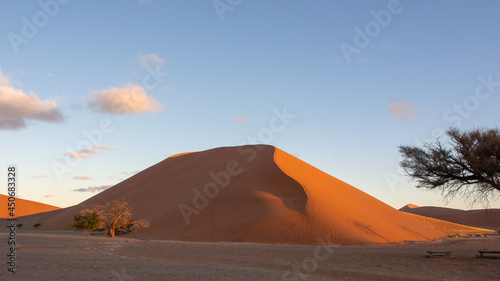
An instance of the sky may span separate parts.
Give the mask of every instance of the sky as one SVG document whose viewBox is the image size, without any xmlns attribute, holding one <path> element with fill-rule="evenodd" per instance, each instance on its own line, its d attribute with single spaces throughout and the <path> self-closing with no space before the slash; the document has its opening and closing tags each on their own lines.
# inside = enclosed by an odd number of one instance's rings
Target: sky
<svg viewBox="0 0 500 281">
<path fill-rule="evenodd" d="M 353 1 L 266 1 L 262 0 L 168 1 L 152 0 L 92 1 L 41 0 L 39 1 L 0 1 L 0 166 L 5 167 L 0 180 L 7 183 L 7 165 L 16 165 L 18 172 L 18 197 L 61 207 L 74 205 L 176 153 L 205 150 L 217 147 L 261 143 L 273 145 L 397 208 L 409 204 L 467 209 L 471 206 L 459 198 L 445 203 L 440 192 L 419 189 L 400 169 L 399 145 L 419 145 L 443 134 L 450 126 L 463 130 L 498 126 L 500 98 L 500 1 L 413 1 L 409 0 Z M 500 200 L 490 201 L 490 207 L 500 208 Z"/>
</svg>

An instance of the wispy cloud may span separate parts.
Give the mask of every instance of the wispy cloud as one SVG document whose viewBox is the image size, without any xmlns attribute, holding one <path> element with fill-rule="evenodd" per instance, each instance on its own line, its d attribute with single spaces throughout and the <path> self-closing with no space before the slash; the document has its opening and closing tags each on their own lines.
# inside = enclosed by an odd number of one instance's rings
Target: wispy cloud
<svg viewBox="0 0 500 281">
<path fill-rule="evenodd" d="M 236 116 L 235 118 L 234 116 L 234 121 L 239 124 L 246 124 L 248 122 L 248 118 L 240 116 Z"/>
<path fill-rule="evenodd" d="M 136 174 L 140 172 L 138 169 L 137 171 L 127 172 L 123 172 L 120 174 L 128 175 L 132 175 Z"/>
<path fill-rule="evenodd" d="M 51 123 L 62 123 L 64 120 L 63 116 L 56 101 L 51 99 L 43 100 L 39 99 L 35 93 L 31 92 L 27 94 L 13 86 L 10 79 L 0 70 L 0 130 L 17 130 L 26 128 L 28 121 L 34 120 Z"/>
<path fill-rule="evenodd" d="M 43 196 L 44 198 L 57 197 L 55 195 L 45 195 Z"/>
<path fill-rule="evenodd" d="M 72 191 L 81 192 L 98 192 L 103 191 L 113 186 L 111 185 L 105 185 L 101 186 L 90 186 L 85 188 L 81 188 L 75 189 Z"/>
<path fill-rule="evenodd" d="M 42 175 L 37 175 L 30 177 L 35 179 L 38 178 L 49 178 L 49 176 L 45 174 L 40 174 Z"/>
<path fill-rule="evenodd" d="M 113 151 L 114 149 L 108 146 L 103 145 L 99 145 L 95 144 L 93 147 L 97 149 L 102 150 Z"/>
<path fill-rule="evenodd" d="M 416 104 L 412 103 L 408 103 L 395 101 L 391 99 L 390 101 L 389 108 L 387 112 L 392 116 L 400 120 L 401 121 L 411 120 L 415 118 L 418 114 L 418 107 Z"/>
<path fill-rule="evenodd" d="M 73 179 L 76 180 L 90 180 L 93 179 L 89 176 L 74 176 Z"/>
<path fill-rule="evenodd" d="M 1 69 L 0 67 L 0 85 L 10 85 L 11 83 L 10 78 L 5 75 Z"/>
<path fill-rule="evenodd" d="M 152 53 L 148 53 L 150 54 L 143 54 L 145 55 L 139 54 L 138 55 L 139 63 L 142 67 L 146 68 L 147 67 L 159 66 L 162 67 L 165 63 L 165 61 L 156 54 Z"/>
<path fill-rule="evenodd" d="M 90 154 L 96 154 L 98 153 L 95 149 L 85 148 L 83 149 L 82 149 L 76 152 L 79 152 L 77 153 Z"/>
<path fill-rule="evenodd" d="M 99 91 L 94 92 L 87 97 L 88 103 L 88 107 L 95 112 L 117 114 L 140 114 L 148 112 L 153 113 L 163 109 L 165 107 L 151 96 L 147 94 L 146 90 L 141 86 L 136 84 L 128 84 L 121 88 L 117 88 L 113 87 Z"/>
<path fill-rule="evenodd" d="M 67 154 L 70 158 L 75 159 L 80 159 L 87 158 L 88 156 L 88 154 L 83 153 L 79 153 L 72 151 L 68 151 Z"/>
<path fill-rule="evenodd" d="M 98 150 L 103 150 L 110 151 L 115 150 L 109 146 L 93 144 L 93 148 L 84 148 L 79 150 L 75 152 L 73 151 L 69 151 L 66 153 L 70 158 L 75 159 L 81 159 L 88 158 L 90 155 L 99 153 Z"/>
</svg>

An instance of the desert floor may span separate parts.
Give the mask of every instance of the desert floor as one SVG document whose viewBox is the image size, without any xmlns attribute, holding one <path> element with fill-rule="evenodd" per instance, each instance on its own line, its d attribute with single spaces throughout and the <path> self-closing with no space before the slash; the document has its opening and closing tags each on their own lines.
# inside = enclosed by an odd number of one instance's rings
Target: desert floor
<svg viewBox="0 0 500 281">
<path fill-rule="evenodd" d="M 7 233 L 0 233 L 0 247 L 4 261 L 1 261 L 0 280 L 347 280 L 484 280 L 500 280 L 500 259 L 479 259 L 475 257 L 480 249 L 500 249 L 500 236 L 448 239 L 426 242 L 357 247 L 353 246 L 311 246 L 277 245 L 246 243 L 203 243 L 164 241 L 148 241 L 125 237 L 113 238 L 85 235 L 79 232 L 67 231 L 18 231 L 16 238 L 19 249 L 16 253 L 16 274 L 9 273 L 6 254 L 8 254 Z M 425 258 L 427 250 L 443 250 L 452 251 L 451 258 Z"/>
</svg>

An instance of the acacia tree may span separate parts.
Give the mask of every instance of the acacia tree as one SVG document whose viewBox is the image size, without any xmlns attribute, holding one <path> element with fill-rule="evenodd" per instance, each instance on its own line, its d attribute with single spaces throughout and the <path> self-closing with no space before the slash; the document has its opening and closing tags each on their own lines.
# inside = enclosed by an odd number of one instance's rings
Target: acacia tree
<svg viewBox="0 0 500 281">
<path fill-rule="evenodd" d="M 444 199 L 448 200 L 459 194 L 469 201 L 471 206 L 478 202 L 489 203 L 489 199 L 497 197 L 500 190 L 500 132 L 499 128 L 491 129 L 476 129 L 463 132 L 455 128 L 451 128 L 447 131 L 448 141 L 443 142 L 438 138 L 432 143 L 424 143 L 423 148 L 412 146 L 399 146 L 399 151 L 404 159 L 399 164 L 411 178 L 417 182 L 417 188 L 438 189 L 444 195 Z"/>
<path fill-rule="evenodd" d="M 115 237 L 116 233 L 121 231 L 126 232 L 131 232 L 130 228 L 133 227 L 137 230 L 141 228 L 148 228 L 150 224 L 148 220 L 144 219 L 137 220 L 135 221 L 131 220 L 132 214 L 132 209 L 125 200 L 120 201 L 114 201 L 111 203 L 107 202 L 101 205 L 97 204 L 92 205 L 83 208 L 82 213 L 97 213 L 99 222 L 107 229 L 107 234 L 112 237 Z"/>
</svg>

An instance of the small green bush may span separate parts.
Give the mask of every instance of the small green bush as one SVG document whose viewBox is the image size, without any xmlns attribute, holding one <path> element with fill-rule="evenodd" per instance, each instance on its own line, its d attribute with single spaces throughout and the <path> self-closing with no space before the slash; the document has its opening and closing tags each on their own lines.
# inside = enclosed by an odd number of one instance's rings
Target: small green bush
<svg viewBox="0 0 500 281">
<path fill-rule="evenodd" d="M 91 213 L 87 213 L 83 215 L 75 215 L 73 225 L 76 229 L 88 231 L 92 231 L 97 229 L 99 225 L 99 215 L 96 211 Z"/>
</svg>

